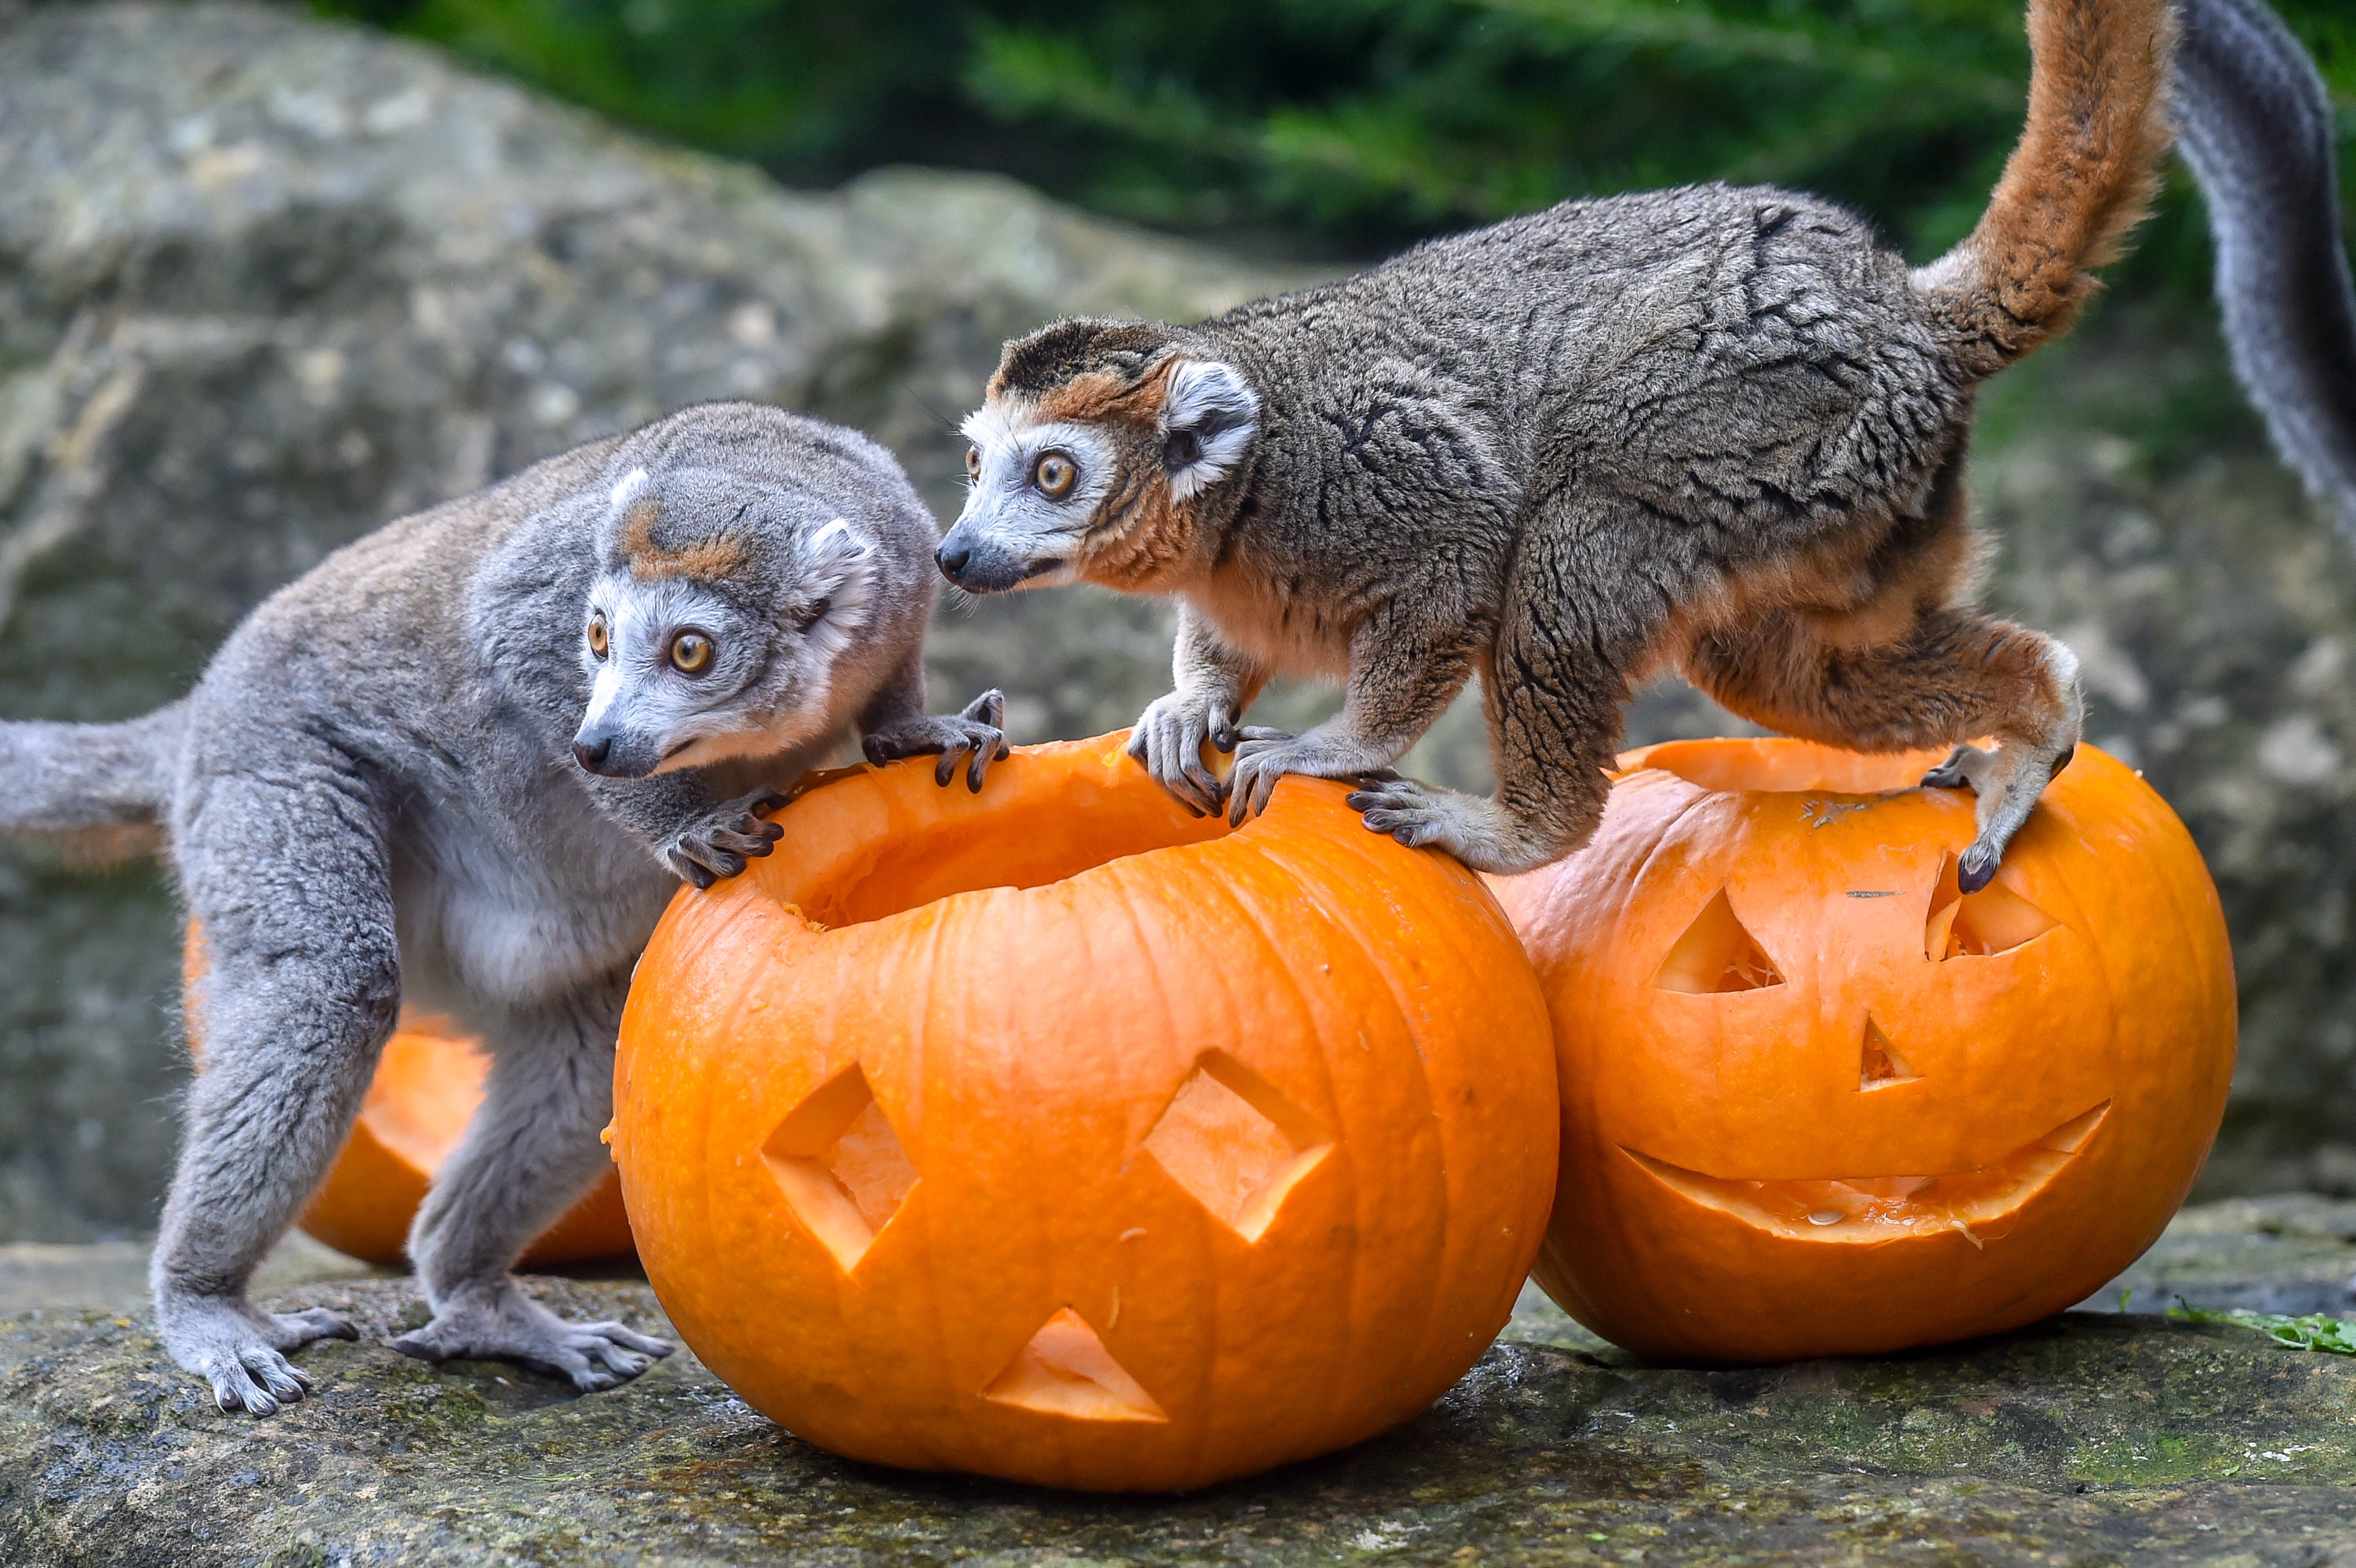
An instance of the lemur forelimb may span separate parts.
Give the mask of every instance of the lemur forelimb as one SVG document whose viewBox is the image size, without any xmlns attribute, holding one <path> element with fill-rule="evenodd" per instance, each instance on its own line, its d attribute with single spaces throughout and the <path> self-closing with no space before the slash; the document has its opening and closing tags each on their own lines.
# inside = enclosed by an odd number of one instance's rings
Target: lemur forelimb
<svg viewBox="0 0 2356 1568">
<path fill-rule="evenodd" d="M 1357 276 L 1191 325 L 1066 320 L 1010 343 L 968 432 L 971 490 L 937 558 L 950 580 L 978 592 L 1081 580 L 1181 601 L 1175 691 L 1146 710 L 1130 744 L 1154 775 L 1194 808 L 1255 812 L 1284 773 L 1366 780 L 1354 799 L 1369 827 L 1500 873 L 1544 864 L 1582 844 L 1599 816 L 1632 683 L 1675 667 L 1739 714 L 1791 733 L 1871 751 L 1951 748 L 1926 783 L 1976 791 L 1976 827 L 1959 880 L 1981 887 L 2083 727 L 2074 657 L 2058 641 L 1970 608 L 1975 556 L 1961 480 L 1976 385 L 2066 327 L 2147 202 L 2170 135 L 2166 92 L 2177 15 L 2167 0 L 2030 0 L 2033 72 L 2025 131 L 1976 229 L 1943 259 L 1912 270 L 1858 218 L 1824 201 L 1779 190 L 1708 186 L 1578 202 L 1423 245 Z M 1479 678 L 1499 787 L 1484 800 L 1383 775 L 1466 681 Z M 1241 709 L 1273 673 L 1343 675 L 1343 712 L 1299 737 L 1241 727 Z M 2329 222 L 2283 209 L 2317 193 L 2253 183 L 2230 197 L 2244 225 Z M 2313 108 L 2243 94 L 2232 108 L 2253 129 Z M 1237 753 L 1224 785 L 1200 762 L 1204 740 Z M 2184 0 L 2197 18 L 2251 0 Z"/>
<path fill-rule="evenodd" d="M 209 1381 L 222 1409 L 271 1413 L 307 1382 L 286 1352 L 354 1329 L 332 1312 L 264 1313 L 247 1301 L 247 1280 L 322 1178 L 348 1129 L 403 1002 L 456 1018 L 493 1052 L 484 1103 L 418 1214 L 409 1245 L 434 1316 L 392 1346 L 412 1356 L 505 1358 L 595 1390 L 637 1374 L 670 1347 L 616 1323 L 569 1324 L 525 1296 L 508 1271 L 523 1246 L 577 1198 L 603 1168 L 616 1028 L 633 963 L 680 879 L 703 887 L 771 851 L 780 829 L 758 815 L 767 801 L 856 730 L 872 760 L 937 752 L 975 786 L 1004 747 L 994 691 L 954 717 L 926 715 L 920 648 L 936 592 L 932 519 L 889 454 L 852 432 L 752 404 L 709 404 L 548 460 L 487 489 L 401 520 L 338 552 L 259 607 L 232 635 L 186 701 L 125 725 L 0 724 L 0 829 L 62 836 L 162 823 L 186 912 L 204 931 L 207 967 L 187 1003 L 206 1045 L 151 1269 L 159 1327 L 174 1359 Z"/>
</svg>

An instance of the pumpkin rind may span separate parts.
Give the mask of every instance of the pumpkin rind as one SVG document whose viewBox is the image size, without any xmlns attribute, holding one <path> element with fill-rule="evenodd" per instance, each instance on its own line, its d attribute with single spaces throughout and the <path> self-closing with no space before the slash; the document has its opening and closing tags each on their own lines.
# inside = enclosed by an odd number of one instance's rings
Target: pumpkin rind
<svg viewBox="0 0 2356 1568">
<path fill-rule="evenodd" d="M 1102 1489 L 1185 1488 L 1352 1443 L 1416 1413 L 1462 1373 L 1504 1324 L 1536 1246 L 1554 1178 L 1553 1060 L 1537 984 L 1494 901 L 1460 865 L 1365 833 L 1335 784 L 1288 779 L 1263 816 L 1240 830 L 1186 814 L 1108 739 L 1019 750 L 976 796 L 934 786 L 929 763 L 857 772 L 787 806 L 780 851 L 734 880 L 677 897 L 641 959 L 623 1025 L 614 1139 L 649 1278 L 683 1339 L 754 1406 L 811 1441 L 853 1457 Z M 828 1130 L 872 1094 L 851 1154 L 822 1146 Z"/>
<path fill-rule="evenodd" d="M 2234 993 L 2222 912 L 2191 839 L 2158 795 L 2115 761 L 2084 745 L 2014 840 L 1989 896 L 1979 948 L 1960 950 L 1933 916 L 1954 894 L 1953 859 L 1974 837 L 1970 794 L 1901 787 L 1936 757 L 1864 758 L 1793 741 L 1676 742 L 1626 755 L 1603 823 L 1588 849 L 1552 868 L 1492 883 L 1530 951 L 1552 1008 L 1563 1092 L 1562 1177 L 1536 1279 L 1580 1322 L 1633 1350 L 1677 1361 L 1762 1361 L 1884 1351 L 2016 1328 L 2083 1299 L 2146 1250 L 2187 1193 L 2218 1127 L 2234 1053 Z M 1669 957 L 1719 898 L 1778 973 L 1776 984 L 1688 992 Z M 1792 788 L 1712 788 L 1779 776 Z"/>
</svg>

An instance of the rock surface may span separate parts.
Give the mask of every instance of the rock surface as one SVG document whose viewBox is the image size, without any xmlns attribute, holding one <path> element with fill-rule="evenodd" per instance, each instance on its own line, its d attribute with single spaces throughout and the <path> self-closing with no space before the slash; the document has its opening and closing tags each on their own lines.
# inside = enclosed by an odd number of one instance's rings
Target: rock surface
<svg viewBox="0 0 2356 1568">
<path fill-rule="evenodd" d="M 276 1265 L 305 1285 L 284 1298 L 349 1311 L 369 1339 L 304 1351 L 316 1396 L 265 1423 L 220 1416 L 198 1385 L 164 1363 L 137 1301 L 91 1279 L 0 1325 L 0 1559 L 14 1564 L 805 1563 L 1515 1563 L 1974 1564 L 2190 1563 L 2311 1568 L 2356 1563 L 2356 1360 L 2290 1350 L 2241 1328 L 2080 1311 L 1995 1340 L 1899 1357 L 1719 1371 L 1643 1367 L 1585 1334 L 1531 1290 L 1499 1343 L 1439 1405 L 1395 1434 L 1339 1455 L 1179 1499 L 1100 1499 L 850 1465 L 812 1449 L 748 1410 L 683 1350 L 632 1386 L 582 1399 L 507 1367 L 464 1363 L 438 1371 L 392 1354 L 380 1339 L 424 1317 L 409 1280 L 318 1280 L 316 1252 Z M 2356 1259 L 2356 1206 L 2292 1199 L 2189 1211 L 2149 1260 L 2229 1293 L 2312 1275 L 2326 1253 L 2342 1288 Z M 643 1283 L 548 1280 L 533 1287 L 560 1307 L 663 1331 L 661 1313 Z"/>
<path fill-rule="evenodd" d="M 701 397 L 766 397 L 862 425 L 894 446 L 938 509 L 955 505 L 956 420 L 974 402 L 1001 337 L 1066 311 L 1195 316 L 1287 280 L 1175 240 L 1075 216 L 999 179 L 887 171 L 826 196 L 784 192 L 752 170 L 650 145 L 411 46 L 254 5 L 29 6 L 0 0 L 0 717 L 123 717 L 170 699 L 255 600 L 375 524 L 574 443 Z M 2232 387 L 2206 316 L 2116 309 L 1991 386 L 1975 479 L 1997 536 L 1988 597 L 2078 646 L 2094 701 L 2092 737 L 2141 764 L 2192 825 L 2218 876 L 2235 937 L 2246 1007 L 2236 1097 L 2205 1190 L 2356 1189 L 2356 977 L 2348 894 L 2356 861 L 2356 560 L 2282 475 Z M 93 879 L 34 855 L 0 854 L 0 1237 L 68 1242 L 148 1228 L 173 1139 L 175 934 L 159 873 L 135 865 Z M 933 644 L 938 697 L 1002 683 L 1019 737 L 1090 733 L 1123 723 L 1166 682 L 1167 628 L 1159 606 L 1073 590 L 944 609 Z M 1460 704 L 1410 767 L 1474 785 L 1486 773 L 1476 713 Z M 1708 731 L 1726 720 L 1680 688 L 1640 702 L 1631 739 Z M 1262 706 L 1269 721 L 1300 722 L 1324 699 L 1291 690 Z"/>
</svg>

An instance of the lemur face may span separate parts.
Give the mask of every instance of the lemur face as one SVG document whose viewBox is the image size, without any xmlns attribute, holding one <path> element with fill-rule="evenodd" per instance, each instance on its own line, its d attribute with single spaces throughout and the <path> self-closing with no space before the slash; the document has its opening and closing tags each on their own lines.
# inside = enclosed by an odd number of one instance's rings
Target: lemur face
<svg viewBox="0 0 2356 1568">
<path fill-rule="evenodd" d="M 1228 365 L 1165 352 L 1140 365 L 1133 354 L 1108 353 L 1094 363 L 1058 362 L 1053 381 L 1026 383 L 1016 372 L 1032 345 L 1096 325 L 1066 322 L 1011 346 L 984 406 L 965 421 L 969 484 L 967 504 L 936 555 L 947 579 L 969 592 L 989 592 L 1086 579 L 1125 589 L 1145 588 L 1185 554 L 1194 536 L 1192 503 L 1237 465 L 1257 434 L 1259 400 L 1239 373 Z"/>
<path fill-rule="evenodd" d="M 592 692 L 572 750 L 584 770 L 631 779 L 740 756 L 768 756 L 818 738 L 832 727 L 828 699 L 834 660 L 863 627 L 873 586 L 873 547 L 843 518 L 808 517 L 795 496 L 748 492 L 743 481 L 683 473 L 655 483 L 641 469 L 616 485 L 601 540 L 601 571 L 588 596 L 579 653 Z"/>
</svg>

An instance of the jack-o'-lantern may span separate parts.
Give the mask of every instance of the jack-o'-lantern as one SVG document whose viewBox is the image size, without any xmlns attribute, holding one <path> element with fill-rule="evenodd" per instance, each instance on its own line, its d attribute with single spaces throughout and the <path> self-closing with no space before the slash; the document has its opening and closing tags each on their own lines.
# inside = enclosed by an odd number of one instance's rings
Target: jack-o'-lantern
<svg viewBox="0 0 2356 1568">
<path fill-rule="evenodd" d="M 1623 1346 L 1665 1360 L 1747 1362 L 1880 1351 L 2006 1330 L 2083 1300 L 2143 1252 L 2184 1199 L 2219 1125 L 2236 1032 L 2231 956 L 2217 896 L 2190 837 L 2153 790 L 2113 758 L 2083 745 L 2014 839 L 1989 887 L 1961 894 L 1955 859 L 1975 835 L 1971 794 L 1912 787 L 1935 755 L 1863 756 L 1787 740 L 1666 743 L 1624 756 L 1602 826 L 1586 849 L 1552 868 L 1493 883 L 1533 956 L 1553 1013 L 1563 1093 L 1562 1176 L 1536 1278 L 1574 1317 Z"/>
<path fill-rule="evenodd" d="M 614 1142 L 648 1277 L 683 1339 L 751 1404 L 809 1440 L 856 1458 L 1103 1489 L 1186 1488 L 1355 1442 L 1418 1413 L 1473 1363 L 1506 1319 L 1543 1227 L 1555 1172 L 1554 1064 L 1542 997 L 1513 933 L 1482 882 L 1451 859 L 1366 833 L 1339 784 L 1290 778 L 1244 828 L 1189 814 L 1126 755 L 1121 737 L 1018 750 L 975 795 L 935 787 L 930 763 L 852 772 L 785 807 L 781 848 L 741 876 L 674 900 L 638 965 L 622 1029 Z"/>
<path fill-rule="evenodd" d="M 405 1261 L 408 1232 L 435 1172 L 455 1146 L 481 1101 L 489 1062 L 476 1043 L 445 1019 L 405 1016 L 384 1047 L 359 1114 L 330 1170 L 297 1220 L 300 1230 L 336 1250 L 379 1265 L 398 1266 Z M 517 1266 L 529 1269 L 627 1254 L 633 1243 L 617 1179 L 610 1171 L 526 1249 Z M 191 1052 L 200 1057 L 204 962 L 202 930 L 192 921 L 184 947 L 184 1010 Z"/>
</svg>

